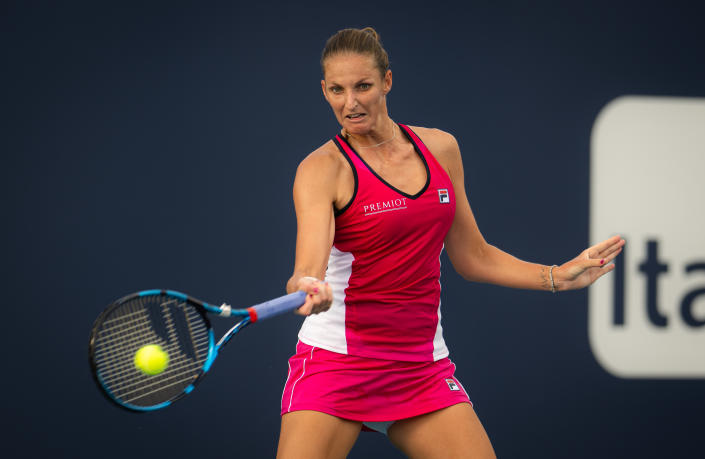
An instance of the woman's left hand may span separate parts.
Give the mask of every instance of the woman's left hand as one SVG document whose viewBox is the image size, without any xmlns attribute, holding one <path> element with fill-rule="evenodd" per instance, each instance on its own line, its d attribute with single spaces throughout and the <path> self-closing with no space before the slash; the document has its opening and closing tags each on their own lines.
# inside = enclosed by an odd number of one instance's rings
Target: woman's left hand
<svg viewBox="0 0 705 459">
<path fill-rule="evenodd" d="M 621 252 L 625 242 L 620 236 L 614 236 L 587 249 L 571 261 L 567 262 L 560 266 L 553 269 L 553 275 L 556 291 L 570 290 L 583 288 L 589 286 L 600 277 L 614 269 L 614 264 L 609 264 Z"/>
</svg>

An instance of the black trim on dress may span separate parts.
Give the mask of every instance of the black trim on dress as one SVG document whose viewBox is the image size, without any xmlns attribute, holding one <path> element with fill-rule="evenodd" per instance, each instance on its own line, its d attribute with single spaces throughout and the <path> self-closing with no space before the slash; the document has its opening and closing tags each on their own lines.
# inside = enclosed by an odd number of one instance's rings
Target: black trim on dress
<svg viewBox="0 0 705 459">
<path fill-rule="evenodd" d="M 340 209 L 335 209 L 334 205 L 334 217 L 337 217 L 344 213 L 352 204 L 357 194 L 358 188 L 358 177 L 356 169 L 353 162 L 346 152 L 342 145 L 338 142 L 338 136 L 332 139 L 336 145 L 345 158 L 348 162 L 352 170 L 354 178 L 354 190 L 352 196 L 349 201 L 345 206 Z"/>
<path fill-rule="evenodd" d="M 336 139 L 342 140 L 361 161 L 374 176 L 376 177 L 386 186 L 405 197 L 411 199 L 417 199 L 427 190 L 430 185 L 431 179 L 430 169 L 425 157 L 412 137 L 400 125 L 399 128 L 413 145 L 416 152 L 422 161 L 425 168 L 427 179 L 425 184 L 420 191 L 415 194 L 411 195 L 402 191 L 390 184 L 379 175 L 342 136 L 336 136 Z M 342 152 L 345 154 L 341 145 L 338 145 Z M 351 161 L 346 154 L 347 161 Z"/>
</svg>

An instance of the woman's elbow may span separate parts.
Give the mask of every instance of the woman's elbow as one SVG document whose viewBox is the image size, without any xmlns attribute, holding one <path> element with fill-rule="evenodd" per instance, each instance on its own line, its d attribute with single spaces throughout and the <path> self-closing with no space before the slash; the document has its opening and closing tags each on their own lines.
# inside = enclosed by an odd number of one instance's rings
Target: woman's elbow
<svg viewBox="0 0 705 459">
<path fill-rule="evenodd" d="M 482 247 L 476 247 L 476 248 L 453 254 L 449 253 L 449 257 L 456 272 L 464 279 L 471 282 L 482 281 L 482 266 L 483 254 L 486 250 Z"/>
</svg>

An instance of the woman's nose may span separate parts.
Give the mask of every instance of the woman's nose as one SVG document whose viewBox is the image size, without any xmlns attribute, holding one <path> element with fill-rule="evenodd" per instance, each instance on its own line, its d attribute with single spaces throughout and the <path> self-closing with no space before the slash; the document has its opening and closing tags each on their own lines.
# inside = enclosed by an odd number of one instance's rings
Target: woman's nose
<svg viewBox="0 0 705 459">
<path fill-rule="evenodd" d="M 354 94 L 350 93 L 346 99 L 346 107 L 344 107 L 348 110 L 352 110 L 356 108 L 358 104 L 357 100 Z"/>
</svg>

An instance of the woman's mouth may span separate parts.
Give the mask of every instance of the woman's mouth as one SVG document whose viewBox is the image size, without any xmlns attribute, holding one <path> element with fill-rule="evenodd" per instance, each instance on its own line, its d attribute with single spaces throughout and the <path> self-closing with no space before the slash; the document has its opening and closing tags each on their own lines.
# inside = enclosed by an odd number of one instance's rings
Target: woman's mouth
<svg viewBox="0 0 705 459">
<path fill-rule="evenodd" d="M 349 114 L 345 117 L 351 120 L 358 120 L 365 116 L 365 114 L 363 113 L 355 113 L 353 114 Z"/>
</svg>

